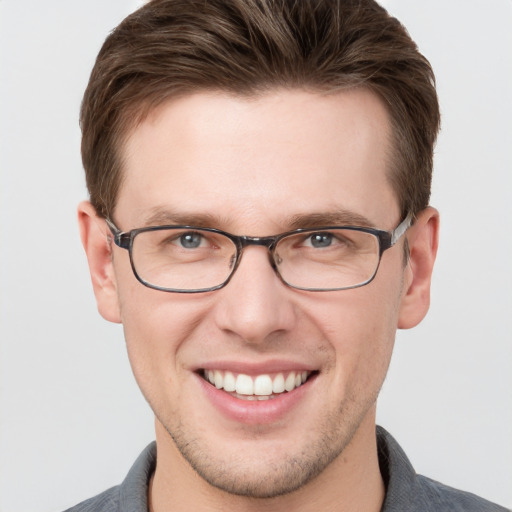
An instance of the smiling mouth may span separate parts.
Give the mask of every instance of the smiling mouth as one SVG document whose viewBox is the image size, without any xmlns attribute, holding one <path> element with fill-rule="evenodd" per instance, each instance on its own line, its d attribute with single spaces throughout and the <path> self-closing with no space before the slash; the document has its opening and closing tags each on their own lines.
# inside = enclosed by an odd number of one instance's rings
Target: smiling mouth
<svg viewBox="0 0 512 512">
<path fill-rule="evenodd" d="M 306 383 L 311 376 L 318 372 L 300 371 L 282 372 L 274 374 L 264 374 L 253 376 L 242 374 L 236 374 L 229 371 L 204 369 L 199 373 L 207 381 L 218 389 L 226 392 L 237 398 L 250 401 L 275 399 L 284 394 L 290 392 Z"/>
</svg>

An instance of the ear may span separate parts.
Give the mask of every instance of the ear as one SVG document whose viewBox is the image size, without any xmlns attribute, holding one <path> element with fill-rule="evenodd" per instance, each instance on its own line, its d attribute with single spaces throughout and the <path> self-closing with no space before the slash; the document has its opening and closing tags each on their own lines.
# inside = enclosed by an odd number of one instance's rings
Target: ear
<svg viewBox="0 0 512 512">
<path fill-rule="evenodd" d="M 432 271 L 436 256 L 438 246 L 439 230 L 439 213 L 434 208 L 428 207 L 419 214 L 414 224 L 407 232 L 407 238 L 409 246 L 409 258 L 404 277 L 404 289 L 399 312 L 398 328 L 407 329 L 415 326 L 425 317 L 430 305 L 430 292 Z"/>
<path fill-rule="evenodd" d="M 110 234 L 104 220 L 98 216 L 95 209 L 89 201 L 83 201 L 78 208 L 78 220 L 81 238 L 88 260 L 91 278 L 99 313 L 107 320 L 117 323 L 121 323 L 121 318 L 114 271 L 112 259 L 111 245 L 108 238 Z"/>
</svg>

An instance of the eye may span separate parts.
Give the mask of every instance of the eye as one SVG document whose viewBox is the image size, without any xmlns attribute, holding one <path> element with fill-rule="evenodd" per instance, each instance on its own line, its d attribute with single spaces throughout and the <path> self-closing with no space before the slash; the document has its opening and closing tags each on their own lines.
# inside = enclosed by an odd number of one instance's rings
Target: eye
<svg viewBox="0 0 512 512">
<path fill-rule="evenodd" d="M 311 233 L 301 240 L 300 246 L 305 248 L 316 249 L 329 249 L 344 250 L 354 245 L 354 240 L 352 234 L 341 229 L 330 231 L 320 231 Z"/>
<path fill-rule="evenodd" d="M 328 247 L 332 244 L 333 240 L 333 234 L 325 232 L 323 233 L 315 233 L 309 236 L 309 241 L 312 247 L 317 248 L 321 248 Z"/>
<path fill-rule="evenodd" d="M 193 249 L 197 248 L 201 246 L 204 240 L 204 236 L 196 232 L 188 232 L 179 236 L 177 240 L 182 247 L 188 249 Z"/>
</svg>

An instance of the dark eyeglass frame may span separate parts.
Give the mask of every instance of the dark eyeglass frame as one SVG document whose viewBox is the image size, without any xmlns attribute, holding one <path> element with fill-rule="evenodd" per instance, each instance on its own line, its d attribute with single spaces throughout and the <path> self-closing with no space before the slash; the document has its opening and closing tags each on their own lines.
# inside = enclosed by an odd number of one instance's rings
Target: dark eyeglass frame
<svg viewBox="0 0 512 512">
<path fill-rule="evenodd" d="M 395 245 L 397 241 L 401 238 L 413 223 L 413 215 L 409 213 L 392 232 L 373 228 L 358 226 L 322 226 L 311 228 L 301 228 L 289 231 L 272 236 L 262 237 L 238 236 L 215 228 L 201 227 L 186 225 L 164 225 L 139 228 L 124 232 L 117 228 L 112 220 L 105 218 L 106 223 L 112 234 L 115 245 L 128 251 L 132 270 L 138 281 L 146 287 L 166 292 L 181 293 L 200 293 L 212 291 L 222 288 L 227 285 L 239 266 L 244 248 L 253 245 L 266 247 L 269 252 L 269 263 L 279 278 L 286 286 L 296 289 L 315 292 L 330 291 L 337 291 L 361 287 L 370 283 L 375 277 L 379 268 L 382 254 Z M 140 277 L 134 264 L 132 253 L 133 242 L 138 233 L 162 230 L 183 229 L 194 231 L 204 231 L 223 235 L 232 241 L 236 249 L 236 257 L 231 271 L 225 281 L 213 287 L 197 289 L 174 289 L 157 286 L 147 282 Z M 285 281 L 276 266 L 274 256 L 274 251 L 280 240 L 289 236 L 304 233 L 313 233 L 334 229 L 342 229 L 369 233 L 378 239 L 379 247 L 378 262 L 372 276 L 362 283 L 347 287 L 329 288 L 309 288 L 294 286 Z"/>
</svg>

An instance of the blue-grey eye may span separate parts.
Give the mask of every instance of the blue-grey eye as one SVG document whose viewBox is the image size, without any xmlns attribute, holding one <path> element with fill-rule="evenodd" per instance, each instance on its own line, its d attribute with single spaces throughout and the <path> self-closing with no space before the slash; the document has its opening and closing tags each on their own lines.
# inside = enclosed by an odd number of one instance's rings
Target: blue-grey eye
<svg viewBox="0 0 512 512">
<path fill-rule="evenodd" d="M 191 233 L 186 233 L 180 236 L 179 241 L 183 247 L 188 249 L 192 249 L 200 247 L 203 239 L 202 235 L 198 233 L 190 232 Z"/>
<path fill-rule="evenodd" d="M 319 248 L 329 247 L 332 243 L 333 235 L 329 233 L 316 233 L 310 236 L 310 238 L 312 247 Z"/>
</svg>

